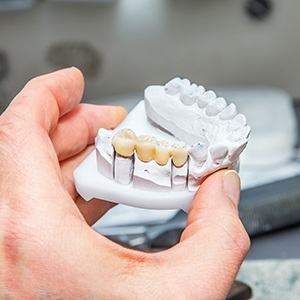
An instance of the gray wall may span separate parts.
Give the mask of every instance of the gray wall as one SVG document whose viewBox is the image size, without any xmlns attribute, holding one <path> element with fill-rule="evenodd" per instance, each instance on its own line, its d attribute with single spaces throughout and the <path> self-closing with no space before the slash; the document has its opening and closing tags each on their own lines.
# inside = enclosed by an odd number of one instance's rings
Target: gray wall
<svg viewBox="0 0 300 300">
<path fill-rule="evenodd" d="M 32 9 L 12 12 L 0 12 L 0 50 L 8 55 L 9 72 L 5 78 L 0 81 L 0 95 L 3 106 L 32 77 L 55 69 L 64 63 L 60 61 L 57 65 L 49 60 L 49 49 L 56 45 L 72 42 L 79 46 L 79 52 L 68 50 L 61 55 L 66 56 L 67 63 L 87 67 L 85 101 L 106 97 L 111 95 L 136 92 L 141 93 L 148 84 L 163 83 L 173 77 L 178 76 L 187 77 L 193 81 L 207 86 L 224 85 L 269 85 L 284 88 L 294 97 L 300 97 L 300 49 L 299 18 L 300 4 L 299 0 L 274 0 L 274 9 L 268 18 L 258 21 L 252 19 L 247 16 L 244 9 L 245 0 L 117 0 L 105 4 L 85 3 L 65 3 L 46 1 L 39 1 Z M 81 45 L 85 45 L 100 62 L 99 69 L 89 72 L 93 64 L 88 58 L 82 58 Z M 69 57 L 68 51 L 72 52 Z"/>
</svg>

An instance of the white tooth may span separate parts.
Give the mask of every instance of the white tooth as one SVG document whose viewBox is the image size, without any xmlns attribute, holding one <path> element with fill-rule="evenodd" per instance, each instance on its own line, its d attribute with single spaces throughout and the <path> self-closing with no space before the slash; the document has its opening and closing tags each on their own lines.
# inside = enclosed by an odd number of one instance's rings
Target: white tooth
<svg viewBox="0 0 300 300">
<path fill-rule="evenodd" d="M 207 91 L 203 94 L 199 95 L 199 97 L 197 103 L 199 107 L 199 108 L 203 108 L 207 105 L 213 100 L 216 99 L 216 95 L 213 91 L 209 90 Z"/>
<path fill-rule="evenodd" d="M 187 160 L 188 156 L 188 149 L 185 143 L 183 142 L 175 142 L 172 146 L 172 150 L 171 148 L 172 154 L 172 160 L 173 164 L 177 167 L 180 167 L 184 165 Z"/>
<path fill-rule="evenodd" d="M 208 145 L 204 143 L 199 142 L 199 143 L 194 144 L 189 150 L 189 155 L 192 160 L 196 163 L 198 163 L 202 164 L 207 158 L 207 153 Z"/>
<path fill-rule="evenodd" d="M 183 191 L 186 189 L 187 185 L 188 167 L 188 159 L 185 164 L 183 166 L 179 167 L 177 167 L 173 164 L 172 163 L 171 174 L 171 185 L 173 190 L 176 191 Z"/>
<path fill-rule="evenodd" d="M 229 126 L 229 129 L 235 131 L 245 126 L 246 124 L 246 118 L 243 114 L 240 114 L 236 115 L 232 121 Z"/>
<path fill-rule="evenodd" d="M 131 157 L 125 157 L 117 153 L 115 153 L 115 157 L 113 167 L 114 180 L 119 183 L 123 185 L 127 185 L 132 182 L 134 167 L 134 155 L 131 155 Z"/>
<path fill-rule="evenodd" d="M 214 91 L 210 90 L 209 90 L 205 92 L 204 95 L 205 97 L 211 101 L 215 99 L 216 99 L 217 96 L 216 95 Z"/>
<path fill-rule="evenodd" d="M 190 80 L 186 78 L 184 78 L 183 80 L 182 78 L 181 85 L 181 89 L 185 89 L 189 87 L 191 84 Z"/>
<path fill-rule="evenodd" d="M 139 159 L 144 162 L 148 162 L 154 159 L 155 147 L 155 143 L 157 142 L 156 138 L 152 136 L 142 135 L 137 138 L 136 147 L 136 152 Z"/>
<path fill-rule="evenodd" d="M 171 148 L 170 143 L 164 140 L 162 140 L 155 143 L 155 151 L 154 158 L 157 164 L 162 165 L 166 165 L 170 157 L 171 153 Z"/>
<path fill-rule="evenodd" d="M 171 95 L 175 95 L 179 93 L 181 89 L 181 79 L 178 77 L 175 78 L 171 80 L 167 83 L 165 85 L 165 91 L 166 93 Z"/>
<path fill-rule="evenodd" d="M 218 97 L 211 103 L 206 107 L 206 114 L 209 116 L 215 116 L 224 109 L 227 105 L 227 104 L 224 98 L 222 97 Z"/>
<path fill-rule="evenodd" d="M 197 103 L 198 107 L 202 109 L 203 108 L 208 104 L 209 100 L 202 96 L 202 95 L 200 96 L 199 97 Z"/>
<path fill-rule="evenodd" d="M 247 125 L 247 126 L 241 128 L 233 132 L 231 136 L 228 137 L 228 140 L 233 141 L 235 142 L 245 138 L 248 138 L 249 135 L 251 130 L 251 127 Z"/>
<path fill-rule="evenodd" d="M 190 81 L 187 79 L 182 79 L 178 77 L 176 77 L 165 84 L 165 92 L 170 95 L 175 95 L 179 93 L 184 89 L 188 88 L 190 85 Z"/>
<path fill-rule="evenodd" d="M 232 103 L 230 104 L 220 113 L 219 118 L 222 120 L 230 120 L 234 118 L 236 116 L 237 112 L 235 104 Z"/>
<path fill-rule="evenodd" d="M 197 89 L 198 96 L 199 96 L 205 93 L 205 88 L 201 85 L 199 85 Z"/>
<path fill-rule="evenodd" d="M 197 89 L 197 85 L 196 84 L 192 84 L 192 85 L 182 91 L 180 95 L 180 99 L 183 104 L 189 106 L 193 105 L 196 101 L 198 97 Z"/>
<path fill-rule="evenodd" d="M 239 156 L 245 148 L 248 142 L 248 140 L 247 139 L 243 139 L 230 145 L 228 151 L 228 157 L 231 162 L 234 162 Z"/>
<path fill-rule="evenodd" d="M 227 146 L 223 145 L 217 145 L 219 144 L 215 145 L 214 145 L 209 148 L 209 151 L 212 159 L 215 164 L 219 164 L 222 163 L 226 156 L 227 156 L 228 150 Z"/>
<path fill-rule="evenodd" d="M 130 157 L 134 152 L 136 144 L 136 136 L 133 130 L 125 128 L 126 129 L 122 129 L 116 133 L 112 140 L 112 144 L 116 152 L 121 155 L 127 157 L 125 156 Z"/>
</svg>

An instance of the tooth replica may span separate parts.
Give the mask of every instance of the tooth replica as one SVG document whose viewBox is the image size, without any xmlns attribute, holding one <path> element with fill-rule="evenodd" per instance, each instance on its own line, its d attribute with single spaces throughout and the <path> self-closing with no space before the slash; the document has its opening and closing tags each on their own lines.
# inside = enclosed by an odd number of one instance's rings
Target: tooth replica
<svg viewBox="0 0 300 300">
<path fill-rule="evenodd" d="M 224 98 L 218 96 L 211 90 L 206 91 L 204 87 L 193 84 L 187 79 L 181 79 L 177 77 L 170 81 L 164 86 L 150 86 L 145 89 L 144 98 L 115 130 L 100 129 L 95 140 L 97 171 L 103 182 L 107 179 L 106 185 L 110 186 L 112 181 L 122 185 L 110 187 L 100 186 L 96 188 L 97 193 L 84 198 L 96 197 L 117 202 L 124 196 L 124 204 L 148 208 L 182 208 L 186 211 L 189 205 L 182 203 L 182 199 L 189 199 L 189 204 L 193 194 L 208 175 L 220 169 L 237 169 L 239 165 L 239 156 L 247 145 L 250 128 L 246 123 L 245 115 L 238 114 L 234 104 L 227 104 Z M 75 183 L 80 184 L 81 173 L 86 172 L 87 164 L 93 164 L 92 161 L 84 164 L 75 175 Z M 162 204 L 158 201 L 164 197 L 171 203 Z M 97 183 L 86 183 L 92 191 Z M 94 177 L 98 176 L 95 172 Z"/>
<path fill-rule="evenodd" d="M 144 162 L 148 162 L 154 159 L 154 154 L 155 148 L 156 138 L 152 136 L 143 135 L 138 137 L 136 145 L 136 149 L 137 155 L 140 160 Z"/>
<path fill-rule="evenodd" d="M 173 163 L 176 167 L 180 167 L 184 165 L 187 160 L 188 156 L 188 150 L 184 142 L 177 142 L 172 145 L 172 159 Z"/>
<path fill-rule="evenodd" d="M 171 154 L 170 143 L 167 141 L 163 140 L 161 141 L 157 141 L 155 145 L 155 152 L 154 156 L 156 163 L 163 166 L 167 164 L 169 160 Z"/>
<path fill-rule="evenodd" d="M 133 130 L 129 129 L 122 129 L 115 135 L 112 141 L 112 144 L 116 152 L 125 157 L 131 157 L 133 154 L 136 146 L 136 142 L 137 138 Z"/>
</svg>

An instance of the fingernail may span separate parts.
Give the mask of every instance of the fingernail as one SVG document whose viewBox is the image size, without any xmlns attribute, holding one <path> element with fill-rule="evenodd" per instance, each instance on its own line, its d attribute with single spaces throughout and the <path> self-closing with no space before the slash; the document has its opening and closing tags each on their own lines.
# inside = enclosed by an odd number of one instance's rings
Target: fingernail
<svg viewBox="0 0 300 300">
<path fill-rule="evenodd" d="M 240 196 L 240 178 L 236 171 L 232 170 L 229 170 L 225 172 L 223 180 L 223 188 L 225 192 L 231 199 L 236 205 L 238 205 Z"/>
</svg>

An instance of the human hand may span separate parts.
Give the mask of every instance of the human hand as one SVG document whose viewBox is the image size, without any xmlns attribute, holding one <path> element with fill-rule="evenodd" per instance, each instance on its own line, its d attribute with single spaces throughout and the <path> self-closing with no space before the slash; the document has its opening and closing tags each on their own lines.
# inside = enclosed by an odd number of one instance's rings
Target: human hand
<svg viewBox="0 0 300 300">
<path fill-rule="evenodd" d="M 0 298 L 25 299 L 130 299 L 135 298 L 148 299 L 220 299 L 225 298 L 244 258 L 249 248 L 249 239 L 238 217 L 239 183 L 238 176 L 232 172 L 219 171 L 207 178 L 198 191 L 189 211 L 187 225 L 179 244 L 170 249 L 155 253 L 146 253 L 128 249 L 116 244 L 92 230 L 89 226 L 114 205 L 106 201 L 94 200 L 86 202 L 76 193 L 72 175 L 74 170 L 91 150 L 95 135 L 99 127 L 114 128 L 125 116 L 125 112 L 120 108 L 79 105 L 83 90 L 83 79 L 81 74 L 76 68 L 70 68 L 34 79 L 27 84 L 0 118 L 0 271 Z"/>
</svg>

